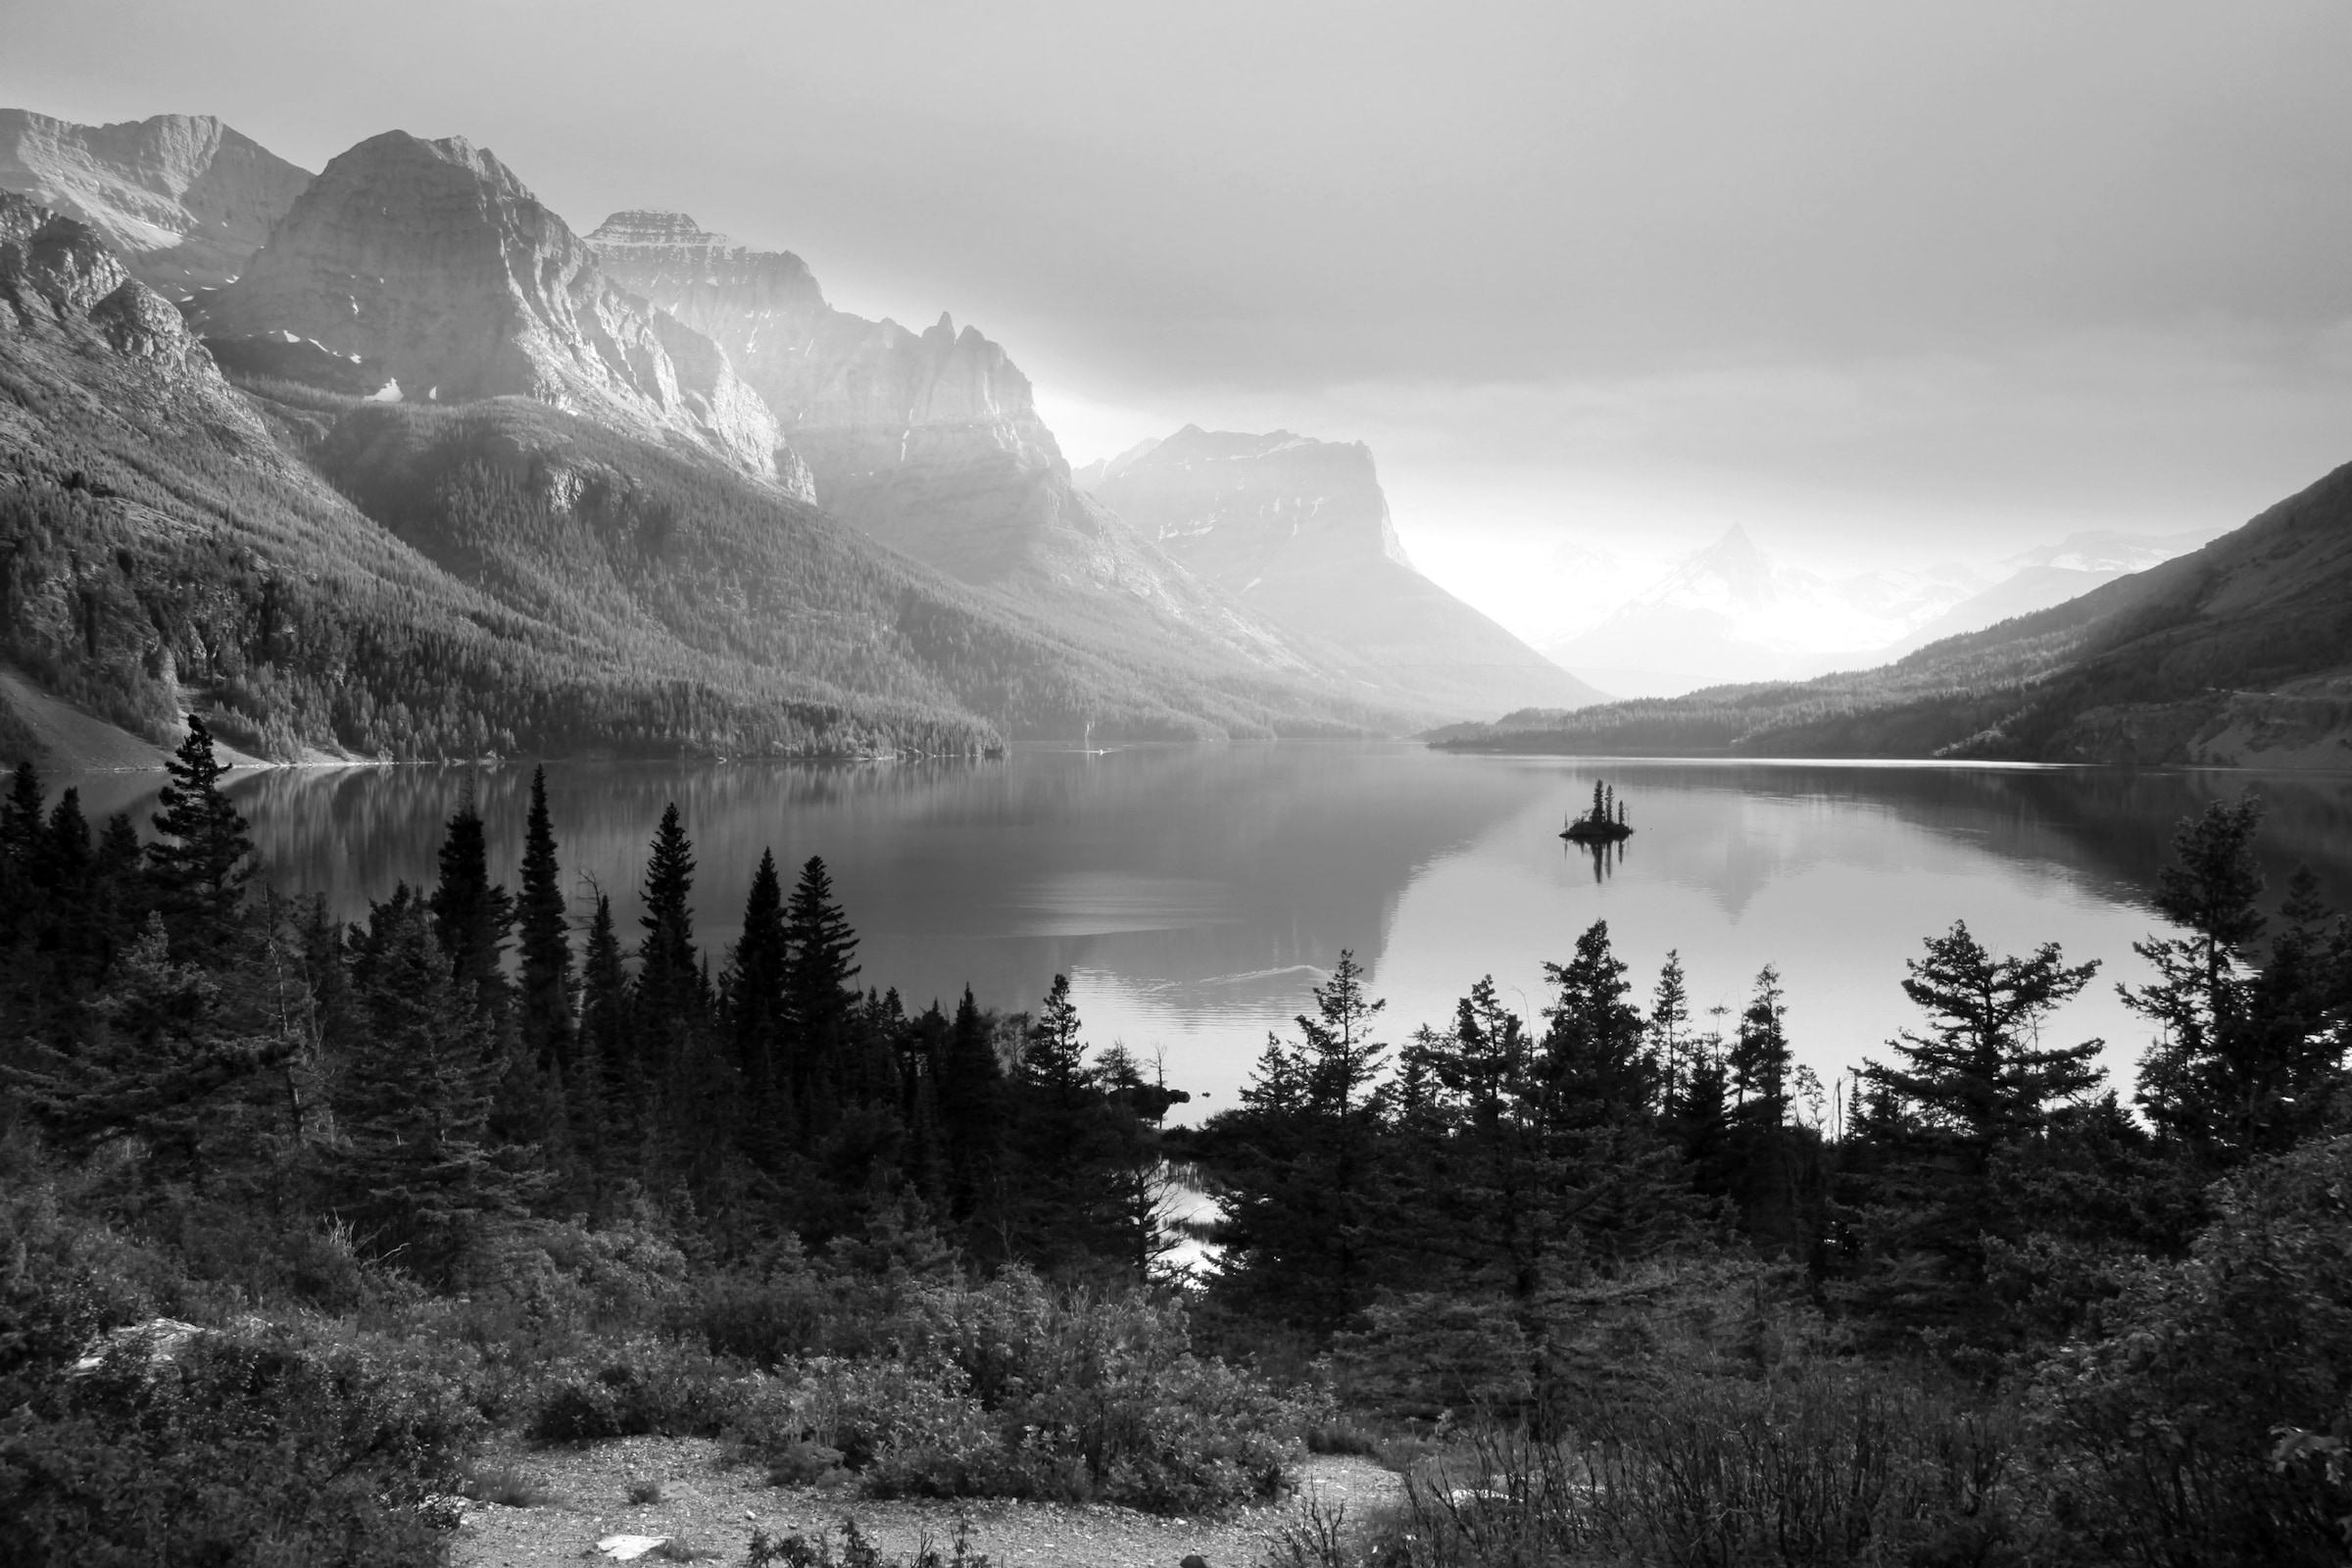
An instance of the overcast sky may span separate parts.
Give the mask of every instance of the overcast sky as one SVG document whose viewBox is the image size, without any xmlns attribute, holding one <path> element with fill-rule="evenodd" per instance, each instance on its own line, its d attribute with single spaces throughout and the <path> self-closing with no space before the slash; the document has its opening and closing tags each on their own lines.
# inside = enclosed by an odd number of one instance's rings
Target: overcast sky
<svg viewBox="0 0 2352 1568">
<path fill-rule="evenodd" d="M 0 102 L 90 122 L 209 111 L 308 168 L 388 126 L 486 143 L 582 230 L 622 205 L 679 206 L 710 226 L 805 256 L 837 305 L 921 324 L 945 310 L 1008 345 L 1076 462 L 1189 422 L 1369 440 L 1414 556 L 1440 579 L 1533 633 L 1563 587 L 1537 566 L 1592 547 L 1664 555 L 1742 522 L 1766 548 L 1823 566 L 1984 558 L 2092 526 L 2167 531 L 2237 521 L 2352 455 L 2352 5 L 2145 1 L 1544 4 L 675 3 L 402 0 L 397 4 L 0 0 Z"/>
</svg>

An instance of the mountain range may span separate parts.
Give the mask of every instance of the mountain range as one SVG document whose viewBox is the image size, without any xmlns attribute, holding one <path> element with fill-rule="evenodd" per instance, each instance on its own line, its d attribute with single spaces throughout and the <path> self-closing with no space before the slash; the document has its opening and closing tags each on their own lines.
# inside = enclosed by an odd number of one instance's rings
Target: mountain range
<svg viewBox="0 0 2352 1568">
<path fill-rule="evenodd" d="M 1830 578 L 1775 560 L 1736 524 L 1713 545 L 1690 553 L 1597 620 L 1536 642 L 1545 655 L 1627 697 L 1670 697 L 1716 685 L 1763 679 L 1799 679 L 1886 662 L 1945 638 L 2065 602 L 2111 580 L 2195 549 L 2219 530 L 2157 536 L 2086 531 L 1982 567 L 1951 562 L 1917 569 L 1878 569 Z M 1568 568 L 1593 575 L 1594 564 L 1572 561 Z"/>
<path fill-rule="evenodd" d="M 222 286 L 240 272 L 310 181 L 311 175 L 210 116 L 164 115 L 142 121 L 90 127 L 21 110 L 0 109 L 0 186 L 87 224 L 133 276 L 176 303 L 195 289 Z"/>
<path fill-rule="evenodd" d="M 1881 667 L 1803 681 L 1724 686 L 1676 697 L 1563 710 L 1521 710 L 1494 723 L 1448 726 L 1432 733 L 1434 743 L 1458 750 L 1612 755 L 1942 758 L 1951 760 L 2246 766 L 2341 770 L 2352 766 L 2352 466 L 2346 466 L 2194 551 L 2117 576 L 2076 598 L 1931 644 Z M 2076 545 L 2040 566 L 2089 574 L 2108 572 L 2132 559 L 2114 544 Z"/>
<path fill-rule="evenodd" d="M 671 211 L 623 211 L 580 235 L 485 148 L 386 131 L 309 174 L 212 119 L 173 116 L 99 127 L 0 111 L 0 755 L 152 760 L 191 710 L 258 758 L 971 754 L 1015 738 L 1386 735 L 1437 723 L 1442 743 L 1471 748 L 2346 765 L 2352 711 L 2352 474 L 2342 470 L 2219 540 L 2082 534 L 1983 574 L 1944 570 L 1825 579 L 1775 564 L 1737 530 L 1574 639 L 1568 653 L 1624 670 L 1768 653 L 1795 673 L 1867 643 L 1902 654 L 1883 667 L 1613 704 L 1412 570 L 1365 448 L 1295 435 L 1183 430 L 1074 473 L 1005 349 L 946 318 L 919 331 L 835 310 L 797 257 L 735 244 Z M 1445 724 L 1515 705 L 1500 723 Z"/>
<path fill-rule="evenodd" d="M 391 131 L 361 141 L 313 176 L 211 119 L 172 116 L 93 128 L 12 110 L 0 115 L 0 187 L 9 187 L 11 311 L 0 316 L 0 378 L 17 394 L 1 489 L 11 572 L 0 689 L 26 750 L 30 705 L 61 698 L 153 742 L 193 707 L 263 755 L 444 756 L 498 751 L 815 752 L 989 747 L 1005 737 L 1381 734 L 1501 708 L 1530 694 L 1512 681 L 1437 680 L 1260 609 L 1080 488 L 1004 348 L 945 318 L 922 332 L 835 311 L 797 257 L 737 246 L 674 212 L 620 212 L 581 236 L 486 148 Z M 1398 564 L 1421 596 L 1387 585 L 1392 612 L 1429 615 L 1439 645 L 1469 627 L 1564 704 L 1590 693 Z M 124 575 L 185 573 L 199 616 L 117 582 L 90 597 L 87 563 L 113 551 Z M 437 640 L 431 690 L 382 659 L 416 639 Z M 163 348 L 124 346 L 134 318 Z"/>
</svg>

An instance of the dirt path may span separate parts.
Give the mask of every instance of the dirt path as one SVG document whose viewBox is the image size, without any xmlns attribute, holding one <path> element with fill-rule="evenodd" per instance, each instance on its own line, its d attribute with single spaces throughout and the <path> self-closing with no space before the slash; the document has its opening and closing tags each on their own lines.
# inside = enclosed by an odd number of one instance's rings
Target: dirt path
<svg viewBox="0 0 2352 1568">
<path fill-rule="evenodd" d="M 541 1484 L 550 1500 L 533 1508 L 474 1504 L 462 1526 L 453 1559 L 459 1568 L 575 1568 L 582 1560 L 611 1561 L 594 1552 L 598 1540 L 621 1534 L 678 1539 L 720 1563 L 739 1563 L 756 1527 L 775 1535 L 831 1533 L 838 1544 L 845 1515 L 889 1555 L 910 1555 L 927 1540 L 946 1550 L 961 1515 L 971 1520 L 973 1549 L 988 1554 L 994 1568 L 1177 1568 L 1184 1556 L 1198 1553 L 1213 1568 L 1253 1568 L 1276 1528 L 1314 1497 L 1352 1516 L 1400 1494 L 1399 1478 L 1365 1459 L 1316 1456 L 1302 1464 L 1296 1497 L 1217 1522 L 1163 1518 L 1118 1507 L 1000 1501 L 872 1500 L 768 1486 L 758 1466 L 720 1467 L 715 1441 L 640 1437 L 570 1449 L 514 1447 L 490 1455 L 488 1463 L 510 1465 Z M 632 1505 L 630 1488 L 648 1482 L 661 1486 L 661 1501 Z"/>
</svg>

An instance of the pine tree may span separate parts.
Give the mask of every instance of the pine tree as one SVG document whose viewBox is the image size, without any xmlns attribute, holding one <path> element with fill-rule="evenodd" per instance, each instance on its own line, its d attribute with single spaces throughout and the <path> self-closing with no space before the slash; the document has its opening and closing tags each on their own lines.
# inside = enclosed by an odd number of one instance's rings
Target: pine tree
<svg viewBox="0 0 2352 1568">
<path fill-rule="evenodd" d="M 1021 1054 L 1023 1082 L 1066 1109 L 1082 1101 L 1091 1087 L 1080 1017 L 1066 974 L 1056 974 L 1037 1016 L 1026 1035 Z"/>
<path fill-rule="evenodd" d="M 969 1225 L 998 1197 L 1004 1156 L 1008 1115 L 1003 1064 L 996 1051 L 989 1024 L 967 984 L 956 1009 L 943 1050 L 938 1095 L 941 1129 L 949 1166 L 949 1212 L 957 1223 Z"/>
<path fill-rule="evenodd" d="M 188 734 L 166 766 L 171 779 L 158 794 L 162 810 L 151 819 L 160 837 L 147 846 L 149 876 L 174 951 L 199 961 L 220 953 L 230 939 L 245 886 L 253 874 L 253 844 L 246 821 L 220 791 L 219 782 L 228 769 L 216 759 L 211 735 L 199 717 L 190 714 Z"/>
<path fill-rule="evenodd" d="M 490 882 L 485 828 L 468 787 L 457 812 L 447 821 L 444 841 L 438 853 L 439 880 L 427 903 L 433 936 L 449 963 L 458 995 L 495 1020 L 504 1017 L 509 997 L 502 961 L 514 918 L 514 901 L 503 886 Z"/>
<path fill-rule="evenodd" d="M 98 904 L 94 850 L 76 788 L 64 790 L 41 830 L 35 849 L 33 880 L 44 907 L 44 930 L 40 940 L 52 978 L 70 996 L 95 980 L 105 953 L 102 915 Z"/>
<path fill-rule="evenodd" d="M 899 1119 L 907 1136 L 901 1161 L 904 1179 L 933 1214 L 949 1214 L 950 1166 L 941 1108 L 941 1087 L 951 1024 L 936 1001 L 919 1016 L 889 1032 L 898 1052 L 900 1074 Z M 900 1009 L 895 989 L 886 998 L 883 1011 L 895 1015 Z"/>
<path fill-rule="evenodd" d="M 1777 969 L 1768 963 L 1757 973 L 1751 1000 L 1740 1015 L 1726 1063 L 1735 1097 L 1730 1140 L 1728 1187 L 1746 1234 L 1762 1246 L 1788 1253 L 1804 1251 L 1809 1244 L 1801 1197 L 1813 1172 L 1815 1139 L 1791 1123 L 1792 1054 L 1787 1033 L 1785 1001 Z"/>
<path fill-rule="evenodd" d="M 100 1028 L 95 1040 L 60 1051 L 36 1035 L 20 1042 L 22 1066 L 0 1067 L 0 1072 L 55 1147 L 78 1154 L 121 1133 L 136 1133 L 149 1148 L 148 1171 L 160 1180 L 204 1183 L 209 1105 L 222 1090 L 248 1077 L 262 1065 L 252 1051 L 220 1029 L 220 983 L 202 967 L 174 961 L 161 920 L 156 918 L 118 965 L 91 1010 Z"/>
<path fill-rule="evenodd" d="M 1097 1179 L 1104 1130 L 1095 1076 L 1089 1069 L 1081 1020 L 1066 976 L 1058 973 L 1025 1036 L 1021 1052 L 1019 1133 L 1021 1213 L 1019 1227 L 1027 1254 L 1041 1261 L 1066 1263 L 1082 1258 L 1103 1247 L 1108 1195 Z"/>
<path fill-rule="evenodd" d="M 2134 947 L 2158 973 L 2153 985 L 2121 989 L 2126 1004 L 2158 1026 L 2159 1037 L 2139 1061 L 2138 1103 L 2175 1149 L 2208 1171 L 2279 1152 L 2320 1123 L 2328 1087 L 2340 1071 L 2347 1037 L 2339 1009 L 2352 996 L 2352 954 L 2336 957 L 2321 931 L 2328 917 L 2314 878 L 2299 872 L 2281 913 L 2287 924 L 2265 964 L 2257 965 L 2252 945 L 2268 923 L 2256 903 L 2265 885 L 2255 849 L 2263 813 L 2259 800 L 2249 795 L 2232 804 L 2215 803 L 2197 817 L 2183 820 L 2174 838 L 2175 862 L 2160 872 L 2156 907 L 2186 936 L 2151 937 Z"/>
<path fill-rule="evenodd" d="M 1539 1069 L 1545 1101 L 1545 1126 L 1562 1130 L 1637 1121 L 1653 1109 L 1655 1078 L 1642 1049 L 1642 1018 L 1630 1001 L 1625 966 L 1612 953 L 1606 922 L 1596 921 L 1581 935 L 1569 964 L 1545 963 L 1546 980 L 1556 989 L 1552 1004 L 1544 1010 L 1547 1023 Z"/>
<path fill-rule="evenodd" d="M 28 864 L 35 854 L 44 818 L 44 792 L 35 763 L 28 760 L 19 763 L 12 771 L 10 790 L 5 800 L 0 800 L 0 855 L 19 864 Z"/>
<path fill-rule="evenodd" d="M 841 907 L 834 902 L 831 881 L 821 858 L 811 857 L 804 865 L 785 909 L 786 1089 L 802 1122 L 805 1142 L 811 1144 L 831 1130 L 848 1107 L 870 1101 L 871 1092 L 853 1033 L 851 1009 L 858 995 L 851 983 L 860 971 L 854 959 L 858 941 Z"/>
<path fill-rule="evenodd" d="M 2069 967 L 2057 943 L 2045 944 L 2030 957 L 1995 957 L 1977 941 L 1964 922 L 1956 922 L 1945 936 L 1926 939 L 1927 956 L 1906 961 L 1905 994 L 1930 1015 L 1926 1033 L 1904 1030 L 1891 1047 L 1902 1061 L 1896 1068 L 1871 1064 L 1864 1071 L 1910 1105 L 1928 1129 L 1950 1137 L 1980 1166 L 1997 1145 L 2040 1133 L 2054 1107 L 2086 1094 L 2101 1078 L 2094 1061 L 2105 1043 L 2094 1040 L 2068 1047 L 2042 1047 L 2038 1027 L 2048 1014 L 2081 993 L 2099 967 L 2096 960 Z"/>
<path fill-rule="evenodd" d="M 1165 1259 L 1180 1248 L 1184 1240 L 1175 1223 L 1185 1188 L 1182 1171 L 1165 1156 L 1164 1124 L 1168 1111 L 1192 1096 L 1166 1086 L 1163 1067 L 1155 1063 L 1150 1073 L 1123 1046 L 1115 1043 L 1098 1055 L 1095 1074 L 1104 1093 L 1107 1129 L 1103 1166 L 1109 1235 L 1119 1243 L 1126 1266 L 1138 1283 L 1148 1283 L 1162 1275 Z"/>
<path fill-rule="evenodd" d="M 1569 963 L 1544 965 L 1554 991 L 1535 1067 L 1537 1121 L 1547 1165 L 1545 1201 L 1571 1223 L 1583 1255 L 1605 1269 L 1647 1255 L 1690 1225 L 1693 1211 L 1687 1195 L 1688 1175 L 1659 1126 L 1656 1073 L 1643 1048 L 1644 1022 L 1632 1001 L 1625 964 L 1614 956 L 1606 921 L 1596 921 L 1581 935 Z"/>
<path fill-rule="evenodd" d="M 1654 990 L 1648 1022 L 1648 1049 L 1663 1103 L 1672 1104 L 1682 1089 L 1690 1066 L 1691 1038 L 1689 1033 L 1690 1013 L 1685 974 L 1677 950 L 1668 950 Z"/>
<path fill-rule="evenodd" d="M 1741 1015 L 1727 1061 L 1741 1119 L 1752 1125 L 1777 1128 L 1787 1122 L 1792 1055 L 1787 1035 L 1785 999 L 1777 969 L 1769 963 L 1756 974 L 1754 995 Z"/>
<path fill-rule="evenodd" d="M 1947 934 L 1926 940 L 1926 956 L 1907 961 L 1906 995 L 1929 1015 L 1925 1031 L 1904 1031 L 1891 1045 L 1900 1064 L 1864 1063 L 1863 1079 L 1902 1107 L 1903 1146 L 1889 1169 L 1886 1202 L 1912 1209 L 1910 1244 L 1943 1255 L 1964 1291 L 1984 1278 L 1985 1237 L 2015 1238 L 2027 1223 L 2003 1198 L 2000 1161 L 2043 1137 L 2060 1109 L 2082 1101 L 2100 1080 L 2098 1039 L 2065 1047 L 2043 1047 L 2039 1027 L 2048 1014 L 2081 993 L 2098 968 L 2096 961 L 2069 967 L 2057 944 L 2045 944 L 2029 957 L 1995 957 L 1958 921 Z"/>
<path fill-rule="evenodd" d="M 1690 1169 L 1692 1189 L 1703 1197 L 1722 1200 L 1733 1196 L 1736 1162 L 1733 1111 L 1728 1069 L 1722 1054 L 1710 1038 L 1692 1041 L 1681 1089 L 1669 1100 L 1667 1121 L 1681 1157 Z"/>
<path fill-rule="evenodd" d="M 2243 992 L 2241 1018 L 2229 1035 L 2230 1053 L 2201 1076 L 2211 1108 L 2203 1124 L 2209 1135 L 2207 1153 L 2230 1159 L 2280 1153 L 2327 1128 L 2345 1088 L 2343 1065 L 2352 1040 L 2352 925 L 2335 917 L 2323 899 L 2316 875 L 2300 866 L 2291 877 L 2269 956 Z"/>
<path fill-rule="evenodd" d="M 1316 1331 L 1337 1328 L 1370 1302 L 1381 1251 L 1395 1249 L 1382 1170 L 1389 1105 L 1375 1082 L 1389 1052 L 1373 1030 L 1385 1003 L 1369 996 L 1352 953 L 1344 950 L 1330 979 L 1313 990 L 1315 1011 L 1298 1015 L 1297 1044 L 1272 1036 L 1242 1095 L 1240 1110 L 1214 1117 L 1200 1144 L 1222 1213 L 1215 1235 L 1239 1289 L 1269 1314 Z"/>
<path fill-rule="evenodd" d="M 591 1155 L 604 1176 L 616 1176 L 632 1163 L 641 1147 L 644 1097 L 647 1091 L 630 1025 L 630 988 L 609 896 L 599 894 L 584 947 L 581 982 L 580 1038 L 582 1092 L 574 1102 L 592 1112 Z"/>
<path fill-rule="evenodd" d="M 784 1082 L 783 1057 L 789 1008 L 786 988 L 790 956 L 781 886 L 772 852 L 764 850 L 748 894 L 740 939 L 732 949 L 722 984 L 736 1066 L 743 1082 L 748 1149 L 756 1163 L 772 1170 L 789 1145 L 795 1122 Z"/>
<path fill-rule="evenodd" d="M 127 813 L 119 812 L 110 817 L 99 836 L 93 858 L 97 900 L 106 958 L 123 948 L 146 923 L 150 892 L 144 873 L 144 851 Z"/>
<path fill-rule="evenodd" d="M 690 1030 L 699 1026 L 705 1009 L 703 978 L 693 937 L 691 898 L 696 864 L 674 802 L 666 807 L 652 844 L 644 877 L 639 964 L 632 1011 L 643 1070 L 649 1082 L 660 1083 Z"/>
<path fill-rule="evenodd" d="M 450 1283 L 498 1220 L 518 1209 L 519 1183 L 489 1152 L 489 1124 L 495 1089 L 503 1067 L 487 1017 L 463 995 L 422 903 L 401 886 L 390 901 L 375 905 L 355 955 L 354 983 L 368 1026 L 353 1040 L 334 1087 L 334 1106 L 343 1141 L 330 1165 L 340 1210 L 374 1253 L 399 1262 L 433 1283 Z"/>
<path fill-rule="evenodd" d="M 524 1048 L 542 1069 L 559 1072 L 567 1088 L 581 1090 L 577 1054 L 577 1029 L 573 1013 L 573 961 L 567 917 L 542 765 L 533 772 L 515 911 L 519 953 L 518 1023 Z"/>
</svg>

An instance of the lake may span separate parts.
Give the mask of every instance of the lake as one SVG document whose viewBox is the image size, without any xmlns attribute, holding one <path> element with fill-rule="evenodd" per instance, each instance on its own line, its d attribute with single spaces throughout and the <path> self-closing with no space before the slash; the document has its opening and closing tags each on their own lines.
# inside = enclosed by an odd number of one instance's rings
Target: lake
<svg viewBox="0 0 2352 1568">
<path fill-rule="evenodd" d="M 1532 1016 L 1544 1003 L 1542 963 L 1565 958 L 1583 928 L 1604 918 L 1644 998 L 1668 948 L 1680 950 L 1695 1009 L 1742 1006 L 1760 965 L 1779 966 L 1796 1054 L 1830 1083 L 1916 1017 L 1899 985 L 1923 939 L 1962 917 L 1996 952 L 2061 942 L 2070 959 L 2099 958 L 2101 977 L 2053 1026 L 2066 1042 L 2100 1036 L 2125 1091 L 2147 1030 L 2117 1003 L 2112 982 L 2144 976 L 2131 944 L 2156 927 L 2147 897 L 2177 819 L 2250 785 L 2267 799 L 2274 896 L 2297 860 L 2312 863 L 2339 906 L 2352 902 L 2352 777 L 1880 764 L 1663 761 L 1448 756 L 1408 744 L 1275 744 L 1076 752 L 1026 749 L 969 764 L 585 763 L 549 766 L 551 808 L 580 913 L 602 886 L 632 936 L 642 853 L 665 803 L 676 801 L 698 851 L 698 933 L 708 948 L 733 939 L 752 870 L 766 846 L 787 869 L 820 855 L 862 944 L 863 983 L 898 988 L 910 1006 L 954 999 L 968 980 L 985 1006 L 1032 1007 L 1057 971 L 1070 974 L 1091 1041 L 1164 1056 L 1170 1083 L 1195 1091 L 1194 1116 L 1230 1104 L 1271 1029 L 1286 1029 L 1345 948 L 1369 969 L 1391 1041 L 1450 1018 L 1454 1000 L 1484 973 Z M 323 891 L 347 918 L 402 879 L 430 881 L 441 823 L 472 787 L 509 886 L 518 858 L 530 765 L 252 771 L 230 781 L 278 887 Z M 1637 835 L 1604 864 L 1555 836 L 1600 777 L 1617 787 Z M 74 778 L 90 812 L 152 810 L 156 774 Z"/>
</svg>

